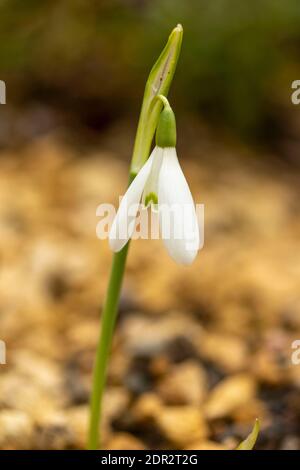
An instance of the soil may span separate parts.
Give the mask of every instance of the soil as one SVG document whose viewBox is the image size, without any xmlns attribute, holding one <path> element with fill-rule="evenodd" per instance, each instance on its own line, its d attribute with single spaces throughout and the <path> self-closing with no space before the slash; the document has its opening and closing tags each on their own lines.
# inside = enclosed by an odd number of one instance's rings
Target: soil
<svg viewBox="0 0 300 470">
<path fill-rule="evenodd" d="M 258 155 L 237 144 L 220 144 L 206 136 L 199 147 L 195 142 L 181 162 L 196 201 L 205 203 L 205 244 L 193 265 L 187 268 L 176 265 L 168 256 L 160 240 L 136 240 L 131 245 L 117 326 L 112 349 L 104 411 L 103 430 L 104 447 L 108 449 L 234 449 L 250 431 L 256 417 L 262 425 L 256 449 L 300 449 L 300 365 L 293 365 L 291 360 L 293 340 L 300 339 L 300 236 L 299 183 L 297 174 L 262 153 Z M 96 239 L 96 207 L 103 202 L 117 203 L 126 186 L 128 161 L 109 145 L 83 153 L 53 137 L 37 140 L 20 150 L 2 151 L 0 155 L 0 228 L 1 232 L 0 335 L 6 346 L 6 365 L 0 365 L 0 449 L 81 449 L 85 447 L 92 365 L 99 331 L 100 308 L 105 294 L 112 255 L 106 241 Z"/>
</svg>

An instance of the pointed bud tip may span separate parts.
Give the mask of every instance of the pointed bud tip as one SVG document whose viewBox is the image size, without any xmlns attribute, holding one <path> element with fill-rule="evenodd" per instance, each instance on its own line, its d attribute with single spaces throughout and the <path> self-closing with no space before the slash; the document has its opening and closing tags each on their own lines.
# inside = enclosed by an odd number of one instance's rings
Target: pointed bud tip
<svg viewBox="0 0 300 470">
<path fill-rule="evenodd" d="M 170 38 L 174 36 L 178 36 L 181 37 L 183 33 L 183 28 L 181 24 L 178 24 L 172 31 L 170 35 Z"/>
</svg>

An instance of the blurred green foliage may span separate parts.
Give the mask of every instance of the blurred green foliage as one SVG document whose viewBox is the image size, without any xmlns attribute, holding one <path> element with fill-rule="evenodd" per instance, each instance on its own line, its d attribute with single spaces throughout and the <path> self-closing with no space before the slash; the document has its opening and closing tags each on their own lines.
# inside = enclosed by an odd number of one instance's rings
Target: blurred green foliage
<svg viewBox="0 0 300 470">
<path fill-rule="evenodd" d="M 75 113 L 89 113 L 93 111 L 102 121 L 137 110 L 143 91 L 145 79 L 149 70 L 165 42 L 170 31 L 179 21 L 184 27 L 184 42 L 178 72 L 172 92 L 181 107 L 199 113 L 206 119 L 210 119 L 246 135 L 259 135 L 264 122 L 290 94 L 290 81 L 299 78 L 300 14 L 300 0 L 254 0 L 250 2 L 238 0 L 46 0 L 2 0 L 0 4 L 0 78 L 7 81 L 10 100 L 20 104 L 33 100 L 49 103 Z"/>
</svg>

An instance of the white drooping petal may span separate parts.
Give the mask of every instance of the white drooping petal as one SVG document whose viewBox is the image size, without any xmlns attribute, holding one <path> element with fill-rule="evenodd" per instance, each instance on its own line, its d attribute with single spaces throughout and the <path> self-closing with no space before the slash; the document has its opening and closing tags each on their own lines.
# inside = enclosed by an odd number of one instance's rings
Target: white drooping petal
<svg viewBox="0 0 300 470">
<path fill-rule="evenodd" d="M 169 254 L 178 263 L 187 265 L 193 262 L 199 249 L 199 230 L 196 212 L 194 202 L 189 188 L 178 161 L 175 148 L 164 148 L 163 159 L 159 176 L 158 193 L 160 217 L 160 227 L 163 240 Z"/>
<path fill-rule="evenodd" d="M 157 204 L 158 194 L 158 183 L 160 170 L 162 162 L 163 154 L 163 148 L 156 146 L 152 153 L 153 157 L 153 161 L 150 173 L 147 179 L 144 190 L 143 195 L 143 205 L 148 206 L 150 202 L 153 205 Z"/>
<path fill-rule="evenodd" d="M 151 170 L 154 150 L 149 158 L 139 172 L 128 188 L 122 199 L 118 210 L 109 234 L 109 242 L 111 249 L 115 252 L 120 251 L 131 237 L 134 231 L 137 213 L 139 209 L 139 205 L 146 182 Z"/>
</svg>

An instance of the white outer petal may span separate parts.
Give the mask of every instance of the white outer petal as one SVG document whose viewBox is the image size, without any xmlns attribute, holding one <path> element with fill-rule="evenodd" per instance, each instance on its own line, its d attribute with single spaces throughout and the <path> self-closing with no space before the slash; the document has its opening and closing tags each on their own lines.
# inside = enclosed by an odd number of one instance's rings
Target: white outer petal
<svg viewBox="0 0 300 470">
<path fill-rule="evenodd" d="M 128 188 L 122 199 L 118 210 L 109 233 L 109 244 L 111 249 L 115 252 L 120 251 L 126 244 L 133 234 L 135 226 L 135 221 L 137 214 L 139 205 L 146 181 L 150 173 L 152 164 L 154 151 L 153 151 L 148 159 L 137 175 Z"/>
<path fill-rule="evenodd" d="M 177 156 L 175 148 L 165 148 L 159 178 L 158 193 L 160 216 L 160 224 L 163 241 L 170 256 L 178 263 L 187 265 L 193 262 L 199 249 L 199 228 L 193 199 L 189 188 L 180 166 Z M 169 222 L 164 211 L 169 206 L 169 216 L 172 208 L 170 222 Z"/>
<path fill-rule="evenodd" d="M 160 169 L 162 163 L 163 155 L 163 148 L 156 146 L 152 153 L 153 157 L 153 161 L 150 174 L 146 182 L 143 195 L 143 203 L 145 203 L 145 200 L 147 196 L 151 193 L 158 194 L 158 184 Z"/>
</svg>

